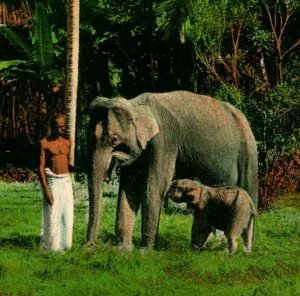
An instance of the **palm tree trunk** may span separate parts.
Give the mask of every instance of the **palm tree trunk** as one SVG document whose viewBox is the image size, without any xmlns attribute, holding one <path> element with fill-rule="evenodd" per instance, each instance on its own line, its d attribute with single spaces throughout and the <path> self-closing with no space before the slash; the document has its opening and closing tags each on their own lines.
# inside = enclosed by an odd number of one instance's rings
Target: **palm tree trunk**
<svg viewBox="0 0 300 296">
<path fill-rule="evenodd" d="M 78 70 L 79 48 L 79 16 L 80 0 L 68 0 L 67 3 L 67 56 L 66 65 L 66 82 L 65 99 L 67 114 L 67 124 L 66 126 L 67 134 L 72 143 L 71 147 L 70 158 L 70 164 L 74 166 L 75 156 L 75 142 L 76 120 L 77 93 L 78 83 Z"/>
</svg>

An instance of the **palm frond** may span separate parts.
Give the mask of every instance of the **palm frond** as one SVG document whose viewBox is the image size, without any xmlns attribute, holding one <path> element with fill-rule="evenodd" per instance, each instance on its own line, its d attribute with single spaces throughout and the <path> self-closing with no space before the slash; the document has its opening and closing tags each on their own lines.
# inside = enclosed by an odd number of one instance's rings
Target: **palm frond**
<svg viewBox="0 0 300 296">
<path fill-rule="evenodd" d="M 0 72 L 1 78 L 6 79 L 20 79 L 20 77 L 28 77 L 35 79 L 38 75 L 36 71 L 32 70 L 32 60 L 9 60 L 7 61 L 0 61 Z"/>
<path fill-rule="evenodd" d="M 22 64 L 26 64 L 26 61 L 22 60 L 11 60 L 7 61 L 0 61 L 0 71 L 6 70 L 12 67 L 16 67 Z"/>
<path fill-rule="evenodd" d="M 159 5 L 156 9 L 156 13 L 159 18 L 159 30 L 163 37 L 163 39 L 167 40 L 175 33 L 179 33 L 182 44 L 184 41 L 184 34 L 190 26 L 190 17 L 192 13 L 194 7 L 199 0 L 166 0 Z"/>
<path fill-rule="evenodd" d="M 32 54 L 31 47 L 16 33 L 12 29 L 5 26 L 0 26 L 0 33 L 8 40 L 10 44 L 20 52 L 23 54 L 26 59 L 31 60 L 32 58 Z"/>
<path fill-rule="evenodd" d="M 38 3 L 34 14 L 33 31 L 33 58 L 36 63 L 43 69 L 48 69 L 52 67 L 53 63 L 54 50 L 52 42 L 51 33 L 48 17 L 45 7 L 40 3 Z"/>
</svg>

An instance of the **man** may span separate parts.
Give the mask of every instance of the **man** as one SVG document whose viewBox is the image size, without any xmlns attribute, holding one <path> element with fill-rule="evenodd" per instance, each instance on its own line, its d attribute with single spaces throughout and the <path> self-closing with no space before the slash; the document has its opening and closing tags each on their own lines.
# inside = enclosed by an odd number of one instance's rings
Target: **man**
<svg viewBox="0 0 300 296">
<path fill-rule="evenodd" d="M 65 115 L 59 114 L 53 117 L 50 122 L 51 133 L 48 137 L 44 138 L 40 141 L 40 162 L 38 171 L 43 192 L 43 210 L 42 233 L 42 247 L 47 250 L 58 251 L 62 251 L 70 249 L 72 244 L 73 220 L 73 196 L 72 185 L 69 172 L 69 161 L 71 142 L 64 138 L 65 124 Z"/>
</svg>

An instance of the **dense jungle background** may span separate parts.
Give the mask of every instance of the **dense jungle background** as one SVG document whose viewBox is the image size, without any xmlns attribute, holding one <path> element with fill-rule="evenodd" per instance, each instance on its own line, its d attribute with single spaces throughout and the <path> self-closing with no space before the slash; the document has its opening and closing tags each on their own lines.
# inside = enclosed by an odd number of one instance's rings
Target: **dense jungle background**
<svg viewBox="0 0 300 296">
<path fill-rule="evenodd" d="M 132 98 L 143 92 L 163 92 L 181 89 L 208 95 L 231 103 L 243 111 L 250 122 L 258 144 L 259 156 L 260 208 L 265 209 L 280 194 L 296 191 L 299 185 L 300 145 L 299 113 L 300 109 L 300 0 L 161 0 L 155 1 L 143 0 L 80 0 L 80 46 L 79 85 L 77 103 L 76 165 L 79 172 L 84 172 L 86 145 L 85 133 L 88 120 L 88 105 L 96 96 Z M 66 0 L 35 1 L 31 0 L 0 0 L 0 177 L 7 180 L 25 181 L 33 178 L 38 159 L 38 141 L 48 133 L 49 119 L 53 113 L 65 110 L 66 104 L 64 100 L 66 56 Z"/>
</svg>

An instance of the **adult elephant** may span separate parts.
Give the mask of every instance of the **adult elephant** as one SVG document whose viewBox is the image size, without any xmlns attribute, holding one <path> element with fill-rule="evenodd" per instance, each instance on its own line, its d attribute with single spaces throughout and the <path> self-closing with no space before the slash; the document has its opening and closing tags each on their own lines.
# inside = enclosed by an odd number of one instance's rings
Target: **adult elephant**
<svg viewBox="0 0 300 296">
<path fill-rule="evenodd" d="M 90 124 L 90 150 L 89 154 L 90 168 L 88 176 L 89 184 L 89 220 L 87 236 L 88 245 L 96 242 L 100 221 L 102 193 L 102 182 L 113 158 L 117 158 L 120 168 L 120 181 L 115 231 L 120 243 L 125 248 L 133 248 L 132 235 L 135 218 L 140 206 L 142 222 L 141 229 L 141 247 L 150 249 L 154 246 L 159 225 L 160 215 L 165 195 L 173 178 L 179 179 L 184 178 L 197 179 L 202 183 L 209 186 L 236 185 L 246 189 L 257 206 L 257 152 L 256 143 L 250 127 L 246 119 L 242 113 L 231 105 L 216 100 L 207 96 L 199 95 L 184 91 L 177 91 L 166 93 L 145 93 L 131 100 L 119 98 L 108 99 L 104 98 L 97 98 L 91 103 Z"/>
</svg>

